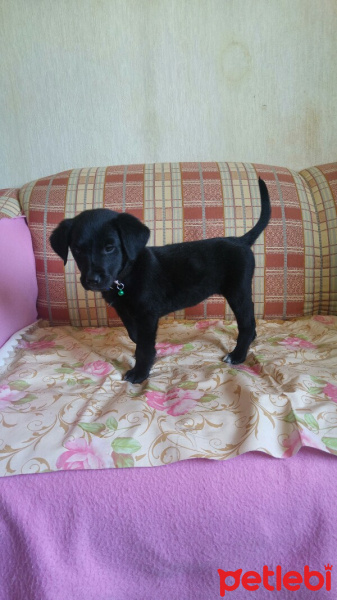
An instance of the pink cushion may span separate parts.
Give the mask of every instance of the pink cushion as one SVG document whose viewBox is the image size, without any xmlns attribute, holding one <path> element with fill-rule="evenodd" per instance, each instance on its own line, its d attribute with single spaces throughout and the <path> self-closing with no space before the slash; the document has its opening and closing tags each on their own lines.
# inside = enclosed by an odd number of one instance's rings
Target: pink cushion
<svg viewBox="0 0 337 600">
<path fill-rule="evenodd" d="M 35 321 L 37 317 L 36 303 L 37 299 L 37 286 L 35 262 L 32 245 L 31 236 L 24 217 L 0 219 L 0 342 L 0 347 L 12 334 Z"/>
</svg>

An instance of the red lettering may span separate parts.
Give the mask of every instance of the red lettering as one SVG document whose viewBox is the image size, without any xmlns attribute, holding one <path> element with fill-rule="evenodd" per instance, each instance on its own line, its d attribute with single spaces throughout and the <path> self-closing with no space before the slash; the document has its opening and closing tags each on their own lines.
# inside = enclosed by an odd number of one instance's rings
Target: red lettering
<svg viewBox="0 0 337 600">
<path fill-rule="evenodd" d="M 302 583 L 304 582 L 305 587 L 311 591 L 316 591 L 321 590 L 325 582 L 327 591 L 331 591 L 331 570 L 332 566 L 328 565 L 329 569 L 326 568 L 326 579 L 321 572 L 313 570 L 311 572 L 308 565 L 304 565 L 304 577 L 297 571 L 291 570 L 285 573 L 282 581 L 282 567 L 278 564 L 275 569 L 276 575 L 276 588 L 269 582 L 269 578 L 275 575 L 274 571 L 269 570 L 268 565 L 263 565 L 263 579 L 257 571 L 247 571 L 242 575 L 243 570 L 239 569 L 235 571 L 225 571 L 218 568 L 218 572 L 220 579 L 220 596 L 224 598 L 226 591 L 237 590 L 241 581 L 243 588 L 249 591 L 254 591 L 258 590 L 262 581 L 265 589 L 269 591 L 282 590 L 282 583 L 284 588 L 290 591 L 296 591 L 300 589 Z M 310 578 L 317 577 L 318 583 L 311 583 Z M 233 578 L 235 583 L 227 583 L 227 578 Z"/>
<path fill-rule="evenodd" d="M 242 569 L 241 569 L 234 571 L 223 571 L 222 569 L 218 569 L 218 573 L 220 577 L 220 596 L 224 598 L 226 590 L 227 591 L 233 591 L 237 589 L 240 583 L 240 578 L 242 573 Z M 227 577 L 232 577 L 236 580 L 235 581 L 234 583 L 229 585 L 225 582 Z"/>
<path fill-rule="evenodd" d="M 242 580 L 242 584 L 245 589 L 253 591 L 259 589 L 259 585 L 261 582 L 261 577 L 257 572 L 253 571 L 248 571 L 243 575 Z"/>
<path fill-rule="evenodd" d="M 308 565 L 305 565 L 304 570 L 304 583 L 308 590 L 316 591 L 322 588 L 324 584 L 324 578 L 323 576 L 320 572 L 316 571 L 310 571 Z M 311 577 L 316 577 L 320 580 L 318 584 L 311 584 L 309 580 L 310 580 Z"/>
<path fill-rule="evenodd" d="M 269 571 L 268 568 L 269 567 L 265 565 L 263 568 L 263 584 L 266 590 L 272 591 L 274 590 L 274 586 L 270 585 L 269 584 L 268 580 L 269 576 L 274 576 L 275 573 L 273 571 Z"/>
<path fill-rule="evenodd" d="M 283 579 L 283 583 L 284 587 L 288 590 L 296 590 L 300 589 L 300 585 L 303 581 L 303 579 L 301 575 L 296 571 L 289 571 L 284 575 Z"/>
</svg>

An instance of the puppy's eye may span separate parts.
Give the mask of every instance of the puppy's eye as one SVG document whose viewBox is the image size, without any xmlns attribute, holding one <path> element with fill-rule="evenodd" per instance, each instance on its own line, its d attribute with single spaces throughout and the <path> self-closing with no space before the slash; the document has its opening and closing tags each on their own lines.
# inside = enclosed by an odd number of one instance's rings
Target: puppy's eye
<svg viewBox="0 0 337 600">
<path fill-rule="evenodd" d="M 105 245 L 104 251 L 103 249 L 104 253 L 112 253 L 115 249 L 115 247 L 113 245 L 109 244 L 106 247 Z"/>
</svg>

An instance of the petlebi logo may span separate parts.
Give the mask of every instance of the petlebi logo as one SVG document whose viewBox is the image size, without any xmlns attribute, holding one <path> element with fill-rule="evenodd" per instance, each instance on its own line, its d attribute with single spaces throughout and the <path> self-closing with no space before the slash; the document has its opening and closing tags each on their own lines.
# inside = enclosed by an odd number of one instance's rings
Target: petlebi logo
<svg viewBox="0 0 337 600">
<path fill-rule="evenodd" d="M 294 591 L 305 588 L 311 591 L 317 591 L 323 589 L 331 592 L 331 573 L 333 566 L 328 563 L 325 567 L 325 574 L 316 570 L 310 570 L 309 565 L 304 565 L 303 574 L 294 570 L 284 572 L 279 564 L 274 571 L 269 569 L 267 565 L 263 565 L 262 575 L 256 571 L 248 571 L 243 574 L 243 569 L 238 569 L 234 571 L 225 571 L 218 568 L 218 572 L 220 579 L 220 596 L 225 598 L 226 592 L 236 591 L 240 586 L 249 591 L 255 591 L 263 587 L 270 591 L 280 591 L 285 590 Z"/>
</svg>

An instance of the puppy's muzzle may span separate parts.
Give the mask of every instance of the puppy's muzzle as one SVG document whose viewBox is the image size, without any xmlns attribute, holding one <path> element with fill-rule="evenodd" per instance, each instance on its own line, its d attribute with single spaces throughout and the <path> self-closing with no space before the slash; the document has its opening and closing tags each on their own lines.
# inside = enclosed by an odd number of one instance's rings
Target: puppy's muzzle
<svg viewBox="0 0 337 600">
<path fill-rule="evenodd" d="M 101 279 L 99 275 L 91 275 L 91 276 L 86 278 L 86 285 L 87 285 L 89 289 L 97 289 L 100 287 L 101 283 Z"/>
<path fill-rule="evenodd" d="M 109 289 L 109 283 L 106 279 L 106 277 L 103 277 L 98 274 L 88 274 L 90 275 L 82 276 L 81 279 L 81 283 L 86 290 L 97 291 L 103 291 Z"/>
</svg>

